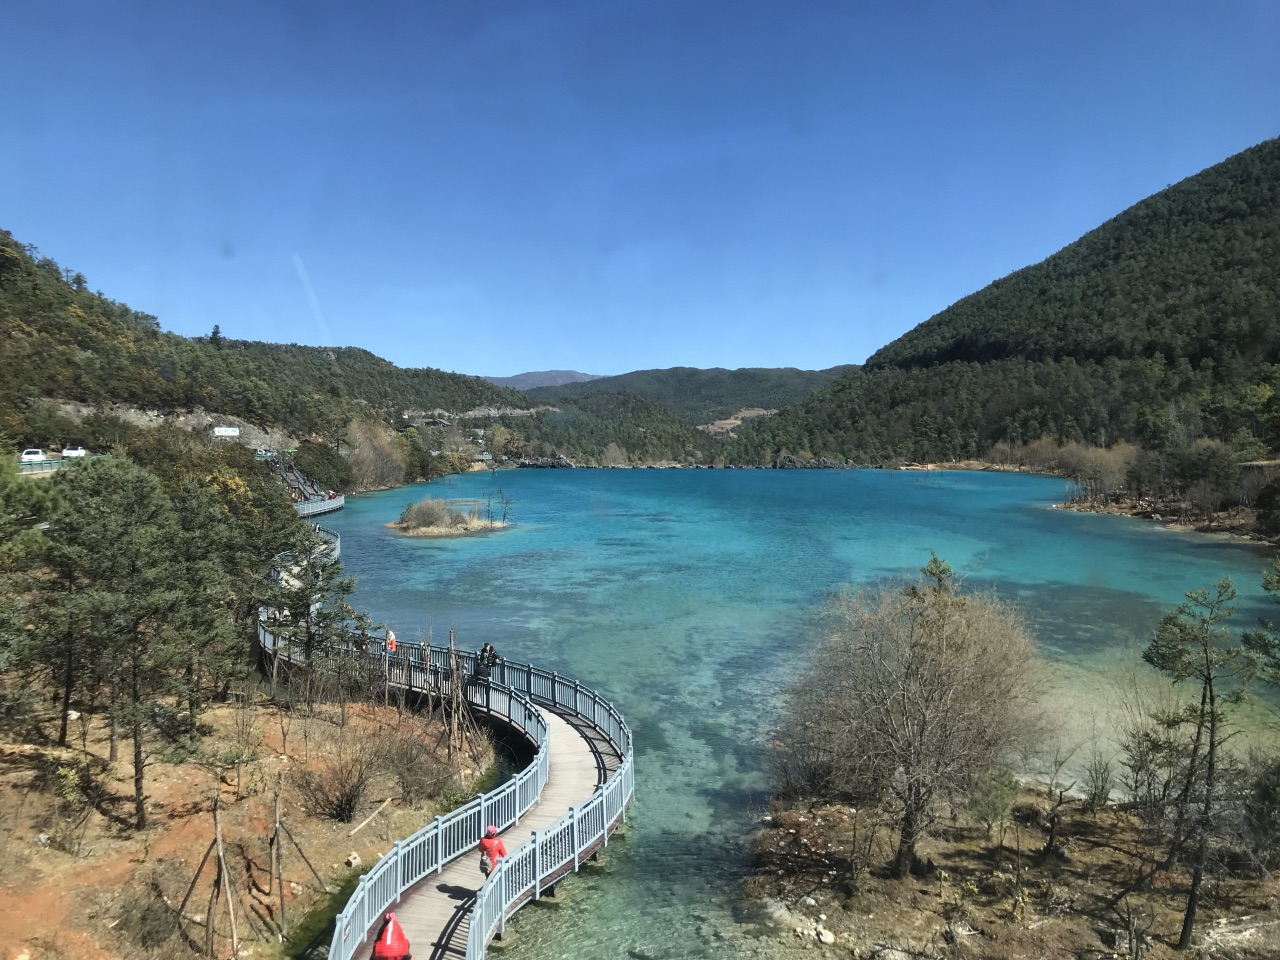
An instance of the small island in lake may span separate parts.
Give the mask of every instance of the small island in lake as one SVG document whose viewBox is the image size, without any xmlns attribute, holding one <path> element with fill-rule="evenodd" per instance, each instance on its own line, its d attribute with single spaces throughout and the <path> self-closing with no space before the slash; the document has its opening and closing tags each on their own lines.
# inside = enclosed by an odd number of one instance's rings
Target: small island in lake
<svg viewBox="0 0 1280 960">
<path fill-rule="evenodd" d="M 446 500 L 429 497 L 406 506 L 399 519 L 386 525 L 407 536 L 420 537 L 453 537 L 508 528 L 510 501 L 502 494 L 498 502 L 500 514 L 495 515 L 493 501 L 477 502 L 467 510 L 453 509 Z"/>
</svg>

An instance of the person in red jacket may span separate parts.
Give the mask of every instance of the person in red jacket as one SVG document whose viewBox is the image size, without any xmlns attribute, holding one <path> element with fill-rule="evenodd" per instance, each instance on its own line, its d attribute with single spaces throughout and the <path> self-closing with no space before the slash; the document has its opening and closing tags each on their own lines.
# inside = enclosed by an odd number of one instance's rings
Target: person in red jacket
<svg viewBox="0 0 1280 960">
<path fill-rule="evenodd" d="M 484 837 L 480 840 L 478 845 L 481 856 L 480 867 L 483 874 L 487 877 L 495 866 L 500 858 L 507 855 L 506 849 L 498 834 L 498 828 L 490 824 L 486 829 Z"/>
</svg>

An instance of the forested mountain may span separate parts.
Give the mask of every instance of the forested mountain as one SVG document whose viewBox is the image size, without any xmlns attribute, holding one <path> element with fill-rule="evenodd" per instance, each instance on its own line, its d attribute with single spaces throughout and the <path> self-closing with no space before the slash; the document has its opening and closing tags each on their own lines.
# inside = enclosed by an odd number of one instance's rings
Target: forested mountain
<svg viewBox="0 0 1280 960">
<path fill-rule="evenodd" d="M 819 371 L 809 371 L 792 368 L 742 368 L 734 370 L 676 367 L 665 369 L 644 370 L 555 387 L 546 387 L 525 391 L 530 397 L 549 402 L 596 393 L 628 391 L 666 408 L 690 424 L 706 424 L 729 416 L 744 408 L 776 409 L 800 402 L 818 388 L 833 381 L 850 367 L 836 367 Z"/>
<path fill-rule="evenodd" d="M 90 291 L 83 276 L 62 270 L 58 264 L 0 230 L 0 428 L 16 439 L 38 441 L 31 433 L 32 400 L 47 396 L 95 404 L 120 402 L 161 409 L 200 405 L 210 410 L 239 416 L 258 424 L 280 426 L 296 434 L 330 434 L 354 416 L 371 413 L 389 418 L 408 408 L 460 411 L 480 406 L 530 407 L 530 402 L 518 392 L 493 385 L 482 379 L 430 369 L 403 369 L 364 350 L 269 344 L 225 339 L 215 333 L 208 338 L 186 338 L 160 330 L 157 319 Z"/>
<path fill-rule="evenodd" d="M 664 408 L 633 393 L 605 392 L 560 400 L 555 409 L 528 416 L 505 418 L 500 423 L 522 439 L 521 452 L 545 457 L 563 455 L 575 460 L 607 465 L 638 464 L 659 461 L 706 463 L 712 459 L 719 443 L 704 432 L 695 429 Z"/>
<path fill-rule="evenodd" d="M 998 281 L 937 314 L 795 408 L 744 426 L 727 451 L 730 461 L 769 462 L 781 452 L 877 461 L 894 457 L 934 459 L 982 455 L 999 441 L 1082 440 L 1102 447 L 1126 439 L 1159 451 L 1203 437 L 1232 442 L 1241 449 L 1280 448 L 1280 194 L 1280 139 L 1258 145 L 1140 202 L 1049 258 Z"/>
<path fill-rule="evenodd" d="M 600 379 L 597 375 L 588 374 L 570 370 L 550 370 L 524 373 L 509 377 L 484 377 L 492 384 L 523 391 L 539 387 L 554 386 Z"/>
</svg>

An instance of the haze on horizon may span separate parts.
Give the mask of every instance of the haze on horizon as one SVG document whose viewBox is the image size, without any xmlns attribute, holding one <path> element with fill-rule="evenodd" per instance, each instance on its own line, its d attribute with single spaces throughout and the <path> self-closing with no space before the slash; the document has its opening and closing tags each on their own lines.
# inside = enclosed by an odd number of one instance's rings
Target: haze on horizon
<svg viewBox="0 0 1280 960">
<path fill-rule="evenodd" d="M 557 368 L 603 375 L 670 366 L 822 368 L 856 362 L 962 296 L 1047 256 L 1138 200 L 1280 131 L 1280 7 L 1268 1 L 1015 5 L 811 3 L 552 0 L 534 5 L 507 1 L 481 4 L 289 5 L 29 4 L 8 11 L 0 49 L 8 70 L 0 133 L 8 164 L 0 185 L 0 226 L 174 332 L 272 341 L 364 347 L 399 364 L 498 376 Z"/>
</svg>

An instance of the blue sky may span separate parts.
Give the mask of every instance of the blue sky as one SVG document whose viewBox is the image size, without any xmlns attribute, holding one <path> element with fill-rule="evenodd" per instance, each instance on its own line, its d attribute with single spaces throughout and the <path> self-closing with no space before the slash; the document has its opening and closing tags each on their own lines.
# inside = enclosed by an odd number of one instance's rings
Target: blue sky
<svg viewBox="0 0 1280 960">
<path fill-rule="evenodd" d="M 495 375 L 561 367 L 604 374 L 675 365 L 823 367 L 862 359 L 964 294 L 1053 252 L 1143 197 L 1280 132 L 1280 3 L 1256 2 L 965 3 L 706 0 L 345 3 L 82 3 L 9 4 L 0 38 L 5 77 L 0 103 L 0 226 L 175 332 L 312 344 L 362 346 L 399 364 Z"/>
</svg>

